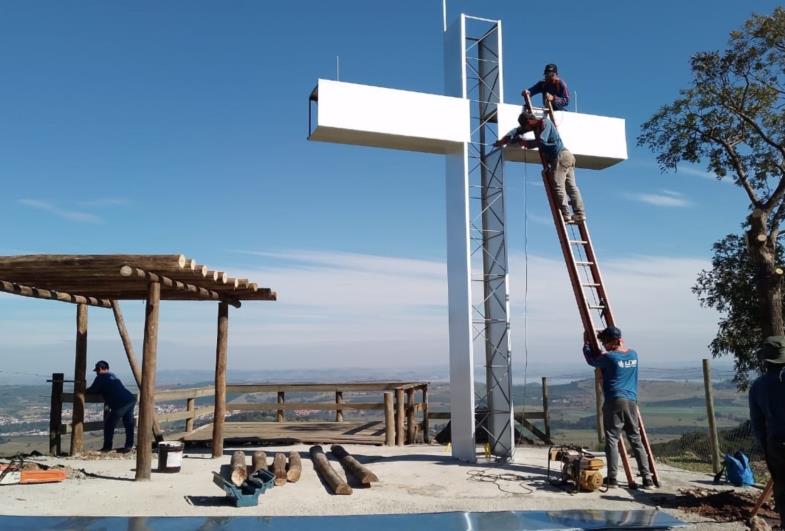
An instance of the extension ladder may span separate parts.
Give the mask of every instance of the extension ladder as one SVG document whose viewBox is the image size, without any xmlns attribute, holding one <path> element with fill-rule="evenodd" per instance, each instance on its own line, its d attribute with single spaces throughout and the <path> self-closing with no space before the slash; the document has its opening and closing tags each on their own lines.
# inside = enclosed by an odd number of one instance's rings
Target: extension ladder
<svg viewBox="0 0 785 531">
<path fill-rule="evenodd" d="M 592 349 L 597 352 L 601 351 L 597 333 L 606 327 L 615 325 L 609 301 L 591 240 L 586 220 L 566 222 L 557 203 L 550 176 L 550 168 L 541 151 L 540 157 L 543 168 L 542 176 L 551 211 L 586 336 Z M 660 485 L 653 455 L 640 411 L 636 408 L 637 417 L 641 438 L 646 454 L 652 479 L 656 486 Z M 603 436 L 601 400 L 602 395 L 601 374 L 600 369 L 595 369 L 596 409 L 599 435 Z M 622 434 L 619 440 L 619 450 L 628 485 L 634 489 L 637 485 L 633 477 Z M 545 111 L 552 123 L 556 128 L 552 105 L 548 101 L 548 107 Z M 530 95 L 525 94 L 525 107 L 533 113 Z"/>
</svg>

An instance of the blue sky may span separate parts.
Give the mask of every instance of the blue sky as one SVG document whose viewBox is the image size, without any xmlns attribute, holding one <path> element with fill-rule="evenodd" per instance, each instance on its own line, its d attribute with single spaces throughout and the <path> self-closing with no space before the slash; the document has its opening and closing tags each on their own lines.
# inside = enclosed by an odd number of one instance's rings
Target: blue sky
<svg viewBox="0 0 785 531">
<path fill-rule="evenodd" d="M 279 291 L 280 302 L 249 304 L 232 314 L 230 346 L 235 367 L 444 365 L 447 361 L 443 162 L 439 156 L 307 142 L 307 96 L 319 77 L 334 79 L 340 55 L 340 80 L 435 93 L 442 93 L 442 5 L 438 0 L 303 2 L 4 1 L 0 9 L 0 178 L 4 184 L 0 253 L 184 253 L 217 268 L 246 276 Z M 449 20 L 461 12 L 504 21 L 506 101 L 516 103 L 519 90 L 537 80 L 545 63 L 556 62 L 583 112 L 626 118 L 629 160 L 608 170 L 578 172 L 592 232 L 619 319 L 631 344 L 663 363 L 697 363 L 714 334 L 715 314 L 699 308 L 689 290 L 699 269 L 707 266 L 713 241 L 737 230 L 745 212 L 744 196 L 732 185 L 718 182 L 699 167 L 661 176 L 651 153 L 634 145 L 642 123 L 687 84 L 691 53 L 724 47 L 728 33 L 755 12 L 770 13 L 777 1 L 655 3 L 565 2 L 550 19 L 534 5 L 515 1 L 448 1 Z M 523 360 L 523 217 L 529 217 L 529 312 L 526 333 L 530 360 L 577 361 L 578 319 L 556 241 L 536 168 L 516 165 L 507 171 L 514 359 Z M 33 355 L 40 373 L 72 369 L 74 307 L 1 296 L 2 370 L 24 371 Z M 215 305 L 168 303 L 162 313 L 160 367 L 212 367 Z M 90 358 L 123 361 L 109 312 L 91 311 Z M 125 311 L 141 351 L 142 303 L 129 303 Z"/>
</svg>

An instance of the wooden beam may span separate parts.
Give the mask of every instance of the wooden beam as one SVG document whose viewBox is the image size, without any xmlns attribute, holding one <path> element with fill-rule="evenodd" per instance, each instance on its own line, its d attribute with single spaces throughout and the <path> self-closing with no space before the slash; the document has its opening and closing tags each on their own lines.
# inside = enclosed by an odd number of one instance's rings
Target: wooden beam
<svg viewBox="0 0 785 531">
<path fill-rule="evenodd" d="M 293 402 L 285 403 L 279 402 L 277 403 L 230 403 L 225 407 L 229 410 L 238 411 L 276 411 L 281 413 L 281 419 L 277 422 L 284 422 L 283 412 L 295 410 L 328 411 L 336 410 L 339 408 L 345 410 L 380 410 L 384 409 L 384 403 L 359 403 L 345 402 L 340 404 L 311 402 Z"/>
<path fill-rule="evenodd" d="M 62 421 L 63 387 L 64 373 L 53 373 L 51 382 L 52 384 L 50 406 L 50 424 L 49 435 L 50 443 L 49 447 L 51 456 L 59 456 L 61 451 L 61 441 L 60 426 Z"/>
<path fill-rule="evenodd" d="M 379 481 L 378 477 L 369 469 L 357 461 L 357 459 L 352 456 L 340 445 L 332 445 L 331 451 L 335 457 L 339 459 L 344 468 L 358 481 L 365 486 L 370 486 L 371 483 Z"/>
<path fill-rule="evenodd" d="M 414 389 L 406 389 L 406 444 L 414 444 L 415 441 L 416 431 L 414 397 Z"/>
<path fill-rule="evenodd" d="M 285 394 L 282 390 L 277 393 L 277 404 L 282 407 L 276 410 L 276 422 L 284 422 L 284 411 L 283 407 L 285 403 Z"/>
<path fill-rule="evenodd" d="M 118 301 L 112 299 L 111 304 L 116 324 L 132 373 L 138 388 L 141 389 L 141 379 L 142 381 L 141 369 L 136 358 L 131 339 L 126 327 L 121 309 Z M 163 442 L 163 435 L 153 410 L 152 429 L 156 442 Z"/>
<path fill-rule="evenodd" d="M 296 482 L 300 479 L 302 470 L 301 458 L 298 452 L 292 450 L 289 454 L 287 472 L 287 481 L 292 483 Z"/>
<path fill-rule="evenodd" d="M 247 478 L 248 474 L 248 471 L 246 463 L 246 457 L 243 451 L 238 451 L 233 452 L 230 462 L 229 478 L 234 485 L 240 487 Z"/>
<path fill-rule="evenodd" d="M 335 400 L 337 408 L 336 409 L 336 416 L 335 418 L 336 422 L 341 422 L 344 420 L 343 415 L 343 409 L 339 409 L 339 408 L 343 402 L 343 391 L 336 391 L 335 396 Z"/>
<path fill-rule="evenodd" d="M 323 451 L 322 447 L 317 445 L 310 448 L 310 454 L 314 468 L 318 474 L 334 493 L 340 495 L 348 495 L 352 494 L 352 489 L 337 473 L 330 464 L 329 461 Z"/>
<path fill-rule="evenodd" d="M 385 426 L 385 445 L 390 446 L 395 446 L 395 422 L 394 405 L 393 392 L 387 390 L 384 394 Z"/>
<path fill-rule="evenodd" d="M 214 420 L 213 424 L 212 455 L 215 459 L 223 454 L 224 425 L 226 410 L 226 382 L 228 335 L 228 325 L 229 311 L 227 302 L 221 302 L 218 306 L 217 333 L 215 375 Z"/>
<path fill-rule="evenodd" d="M 287 461 L 286 456 L 284 453 L 279 452 L 275 454 L 272 467 L 272 471 L 275 476 L 274 483 L 275 486 L 281 486 L 285 485 L 287 481 L 286 464 Z"/>
<path fill-rule="evenodd" d="M 547 381 L 547 377 L 542 377 L 542 398 L 543 414 L 545 433 L 546 436 L 549 440 L 551 437 L 549 417 L 549 401 Z"/>
<path fill-rule="evenodd" d="M 399 388 L 405 389 L 419 385 L 412 382 L 368 382 L 366 383 L 354 383 L 332 384 L 310 383 L 274 384 L 228 384 L 228 391 L 234 393 L 249 393 L 272 392 L 334 392 L 338 391 L 347 392 L 380 391 L 394 391 Z"/>
<path fill-rule="evenodd" d="M 60 291 L 48 290 L 14 283 L 3 280 L 0 283 L 0 291 L 27 297 L 60 301 L 75 304 L 82 304 L 99 307 L 108 308 L 111 306 L 110 300 L 71 294 Z"/>
<path fill-rule="evenodd" d="M 240 301 L 227 298 L 215 291 L 198 286 L 171 279 L 171 278 L 144 270 L 140 268 L 125 265 L 120 268 L 120 276 L 143 278 L 151 282 L 157 282 L 167 288 L 190 292 L 198 295 L 202 298 L 217 300 L 228 303 L 237 308 L 241 306 Z"/>
<path fill-rule="evenodd" d="M 252 463 L 251 472 L 252 474 L 260 470 L 268 471 L 266 452 L 262 451 L 255 451 L 252 456 Z"/>
<path fill-rule="evenodd" d="M 73 456 L 80 454 L 83 450 L 83 431 L 86 381 L 88 308 L 86 304 L 77 305 L 76 323 L 77 327 L 75 357 L 74 382 L 74 393 L 71 441 L 69 454 Z"/>
<path fill-rule="evenodd" d="M 155 382 L 160 299 L 160 282 L 149 282 L 144 331 L 142 373 L 140 391 L 136 467 L 135 477 L 137 481 L 150 479 L 152 466 L 152 429 L 155 394 Z"/>
<path fill-rule="evenodd" d="M 405 442 L 404 421 L 405 412 L 404 395 L 404 390 L 400 388 L 395 390 L 396 411 L 395 420 L 396 444 L 398 446 L 403 446 Z"/>
</svg>

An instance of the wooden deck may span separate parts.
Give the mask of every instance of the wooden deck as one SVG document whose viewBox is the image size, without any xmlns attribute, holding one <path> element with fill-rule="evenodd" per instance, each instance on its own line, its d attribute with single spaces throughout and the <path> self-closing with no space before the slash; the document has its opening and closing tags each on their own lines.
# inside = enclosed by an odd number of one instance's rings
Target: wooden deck
<svg viewBox="0 0 785 531">
<path fill-rule="evenodd" d="M 360 422 L 356 421 L 332 422 L 235 422 L 227 421 L 224 425 L 224 441 L 228 443 L 274 443 L 278 444 L 291 443 L 318 444 L 323 443 L 383 445 L 385 437 L 385 426 L 383 421 Z M 213 426 L 212 423 L 200 427 L 181 438 L 184 442 L 203 443 L 211 442 Z"/>
</svg>

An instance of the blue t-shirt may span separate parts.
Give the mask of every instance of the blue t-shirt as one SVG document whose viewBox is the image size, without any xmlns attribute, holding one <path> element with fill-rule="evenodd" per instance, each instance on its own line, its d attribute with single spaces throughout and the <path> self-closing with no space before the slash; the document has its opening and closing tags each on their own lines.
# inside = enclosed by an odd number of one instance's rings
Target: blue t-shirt
<svg viewBox="0 0 785 531">
<path fill-rule="evenodd" d="M 638 376 L 638 356 L 636 351 L 629 349 L 625 351 L 611 351 L 598 355 L 591 350 L 589 346 L 584 346 L 584 355 L 588 364 L 601 369 L 603 380 L 603 391 L 606 399 L 621 398 L 637 401 Z"/>
<path fill-rule="evenodd" d="M 85 390 L 86 394 L 100 394 L 105 402 L 113 409 L 124 406 L 136 400 L 135 396 L 124 387 L 122 383 L 113 373 L 109 373 L 97 374 L 95 380 L 90 387 Z"/>
</svg>

